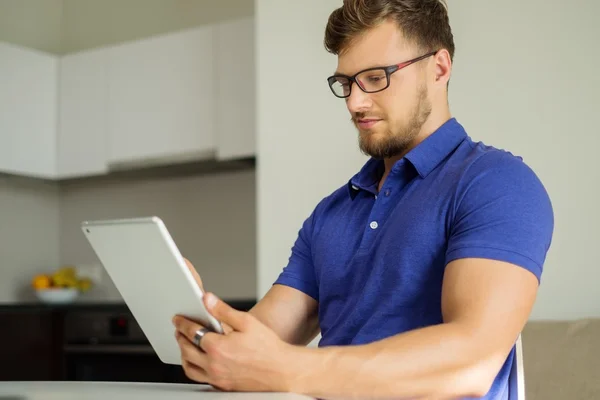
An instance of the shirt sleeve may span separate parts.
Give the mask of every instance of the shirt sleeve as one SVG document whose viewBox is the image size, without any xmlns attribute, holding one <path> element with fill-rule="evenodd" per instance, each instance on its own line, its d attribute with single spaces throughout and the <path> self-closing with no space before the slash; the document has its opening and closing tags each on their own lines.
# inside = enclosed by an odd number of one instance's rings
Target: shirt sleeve
<svg viewBox="0 0 600 400">
<path fill-rule="evenodd" d="M 291 251 L 287 266 L 283 270 L 274 284 L 279 284 L 288 286 L 296 289 L 304 293 L 318 301 L 318 287 L 315 276 L 314 264 L 312 258 L 311 241 L 315 220 L 316 209 L 304 222 L 299 232 Z"/>
<path fill-rule="evenodd" d="M 519 158 L 508 153 L 498 151 L 485 154 L 469 168 L 461 180 L 455 204 L 455 213 L 449 234 L 449 241 L 446 257 L 447 263 L 460 258 L 485 258 L 503 261 L 515 264 L 528 270 L 535 275 L 540 283 L 544 263 L 551 243 L 554 226 L 554 217 L 550 198 L 542 183 L 531 169 Z"/>
</svg>

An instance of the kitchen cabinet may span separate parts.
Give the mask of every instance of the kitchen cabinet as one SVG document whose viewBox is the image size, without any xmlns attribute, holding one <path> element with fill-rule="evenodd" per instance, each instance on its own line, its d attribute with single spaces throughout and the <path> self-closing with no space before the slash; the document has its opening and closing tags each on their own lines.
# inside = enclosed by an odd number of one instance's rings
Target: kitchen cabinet
<svg viewBox="0 0 600 400">
<path fill-rule="evenodd" d="M 39 311 L 35 310 L 0 311 L 0 342 L 1 346 L 0 381 L 27 381 L 42 380 L 46 381 L 59 379 L 62 372 L 62 361 L 59 354 L 60 328 L 55 322 L 55 318 L 51 311 Z"/>
<path fill-rule="evenodd" d="M 215 60 L 217 65 L 216 90 L 216 106 L 217 158 L 223 160 L 255 156 L 256 94 L 256 78 L 254 17 L 246 17 L 215 24 Z"/>
<path fill-rule="evenodd" d="M 256 81 L 254 17 L 245 17 L 58 57 L 0 42 L 0 172 L 51 179 L 66 179 L 107 174 L 111 171 L 206 160 L 225 161 L 256 156 Z"/>
<path fill-rule="evenodd" d="M 43 178 L 54 178 L 56 173 L 57 90 L 57 79 L 59 64 L 58 58 L 52 55 L 0 42 L 0 172 Z"/>
<path fill-rule="evenodd" d="M 108 82 L 107 70 L 108 64 L 108 50 L 103 48 L 84 52 L 67 55 L 61 59 L 59 84 L 59 126 L 57 138 L 58 146 L 57 170 L 59 178 L 69 178 L 103 174 L 107 172 L 107 128 Z"/>
<path fill-rule="evenodd" d="M 197 28 L 117 45 L 108 49 L 108 161 L 110 165 L 161 164 L 212 157 L 216 147 L 215 134 L 215 75 L 213 53 L 213 26 L 203 26 Z"/>
</svg>

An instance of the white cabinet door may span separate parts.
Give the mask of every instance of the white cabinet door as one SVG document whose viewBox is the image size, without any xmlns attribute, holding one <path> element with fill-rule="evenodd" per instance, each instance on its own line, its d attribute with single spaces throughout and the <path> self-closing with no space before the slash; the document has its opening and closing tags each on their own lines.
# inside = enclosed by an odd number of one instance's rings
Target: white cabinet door
<svg viewBox="0 0 600 400">
<path fill-rule="evenodd" d="M 207 26 L 194 29 L 123 44 L 110 48 L 108 73 L 109 85 L 108 118 L 109 148 L 108 157 L 109 163 L 114 165 L 159 164 L 212 157 L 215 150 L 215 112 L 214 99 L 215 87 L 213 49 L 213 27 Z"/>
<path fill-rule="evenodd" d="M 60 68 L 60 79 L 58 147 L 58 174 L 60 178 L 68 178 L 102 174 L 107 172 L 107 116 L 108 94 L 107 63 L 108 50 L 102 49 L 67 55 L 61 59 Z"/>
<path fill-rule="evenodd" d="M 52 55 L 7 44 L 0 43 L 0 171 L 3 172 L 41 178 L 54 178 L 56 174 L 56 154 L 58 59 Z"/>
<path fill-rule="evenodd" d="M 221 160 L 235 158 L 250 157 L 255 155 L 256 82 L 254 17 L 247 17 L 217 24 L 215 35 L 215 56 L 217 68 L 216 74 L 217 90 L 216 100 L 217 110 L 217 128 L 218 148 L 217 157 Z"/>
</svg>

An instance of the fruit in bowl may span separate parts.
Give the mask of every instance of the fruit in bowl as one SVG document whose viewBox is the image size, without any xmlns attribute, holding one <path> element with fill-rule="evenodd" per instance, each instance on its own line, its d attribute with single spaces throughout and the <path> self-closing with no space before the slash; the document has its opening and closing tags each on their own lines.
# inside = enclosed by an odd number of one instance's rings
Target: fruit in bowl
<svg viewBox="0 0 600 400">
<path fill-rule="evenodd" d="M 86 292 L 91 288 L 92 284 L 91 280 L 87 278 L 81 278 L 77 276 L 75 267 L 69 266 L 65 266 L 58 269 L 53 274 L 39 274 L 34 276 L 31 283 L 35 291 L 37 296 L 42 302 L 54 304 L 63 304 L 72 302 L 76 299 L 80 292 Z"/>
<path fill-rule="evenodd" d="M 44 303 L 57 305 L 62 304 L 70 304 L 78 297 L 79 293 L 78 289 L 70 288 L 48 288 L 46 289 L 42 289 L 36 290 L 36 295 L 39 300 Z"/>
</svg>

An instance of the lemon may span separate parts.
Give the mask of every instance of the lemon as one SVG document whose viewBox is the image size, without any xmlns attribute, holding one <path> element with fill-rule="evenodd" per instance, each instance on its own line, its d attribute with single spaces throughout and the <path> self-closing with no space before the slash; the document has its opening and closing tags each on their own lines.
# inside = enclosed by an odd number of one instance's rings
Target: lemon
<svg viewBox="0 0 600 400">
<path fill-rule="evenodd" d="M 78 289 L 83 292 L 85 292 L 89 290 L 91 288 L 92 284 L 91 280 L 87 278 L 82 278 L 84 279 L 79 280 L 78 285 Z"/>
</svg>

